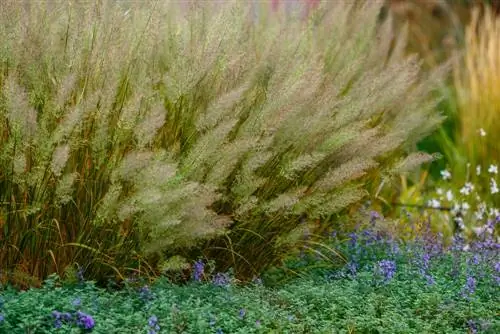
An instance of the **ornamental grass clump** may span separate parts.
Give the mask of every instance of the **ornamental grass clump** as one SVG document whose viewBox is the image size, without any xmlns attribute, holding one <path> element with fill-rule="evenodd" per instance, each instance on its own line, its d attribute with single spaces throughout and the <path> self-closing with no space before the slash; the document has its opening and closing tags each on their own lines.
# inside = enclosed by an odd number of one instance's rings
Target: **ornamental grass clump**
<svg viewBox="0 0 500 334">
<path fill-rule="evenodd" d="M 455 135 L 454 146 L 451 150 L 448 159 L 453 168 L 452 172 L 463 177 L 461 165 L 468 161 L 473 166 L 490 164 L 494 161 L 500 161 L 500 151 L 498 143 L 500 139 L 500 25 L 500 18 L 487 5 L 484 10 L 474 9 L 472 19 L 466 30 L 465 39 L 465 49 L 463 57 L 458 60 L 454 69 L 454 85 L 456 92 L 456 119 L 458 123 Z"/>
<path fill-rule="evenodd" d="M 174 141 L 172 134 L 179 133 L 181 170 L 188 179 L 216 186 L 221 197 L 212 207 L 218 214 L 230 216 L 233 221 L 230 234 L 207 244 L 202 250 L 206 258 L 214 259 L 222 272 L 232 267 L 238 277 L 251 278 L 264 268 L 275 263 L 299 242 L 304 230 L 311 227 L 310 222 L 328 217 L 359 201 L 367 194 L 362 185 L 375 180 L 375 176 L 390 175 L 431 159 L 427 154 L 406 155 L 411 145 L 438 125 L 441 119 L 434 109 L 436 101 L 428 95 L 436 86 L 436 72 L 430 81 L 419 73 L 419 62 L 414 58 L 403 57 L 404 39 L 398 39 L 395 48 L 391 47 L 390 21 L 380 25 L 377 19 L 381 4 L 369 2 L 359 6 L 340 2 L 325 2 L 311 12 L 307 22 L 291 16 L 285 19 L 279 9 L 274 18 L 261 11 L 252 27 L 242 20 L 229 31 L 246 42 L 235 43 L 232 35 L 215 35 L 210 32 L 220 23 L 215 19 L 201 35 L 198 45 L 216 49 L 211 52 L 212 69 L 200 72 L 196 66 L 177 68 L 172 65 L 163 88 L 173 117 L 185 126 L 183 132 L 168 130 L 162 139 L 167 143 Z M 198 86 L 170 96 L 173 87 L 178 87 L 186 75 L 195 78 Z M 204 97 L 215 96 L 201 106 L 200 92 L 205 92 Z M 224 79 L 218 87 L 211 74 Z M 194 56 L 189 53 L 183 53 L 188 60 Z"/>
<path fill-rule="evenodd" d="M 122 279 L 127 271 L 153 275 L 157 269 L 148 265 L 150 255 L 162 247 L 181 247 L 194 244 L 198 239 L 212 236 L 224 227 L 217 215 L 206 208 L 217 197 L 211 189 L 182 177 L 172 154 L 154 143 L 155 132 L 167 122 L 164 99 L 155 88 L 155 82 L 161 79 L 155 46 L 159 41 L 154 37 L 155 23 L 148 20 L 153 8 L 130 8 L 130 12 L 113 2 L 82 3 L 40 2 L 23 5 L 16 1 L 3 1 L 0 5 L 0 224 L 0 262 L 6 278 L 22 286 L 34 284 L 55 271 L 62 276 L 76 264 L 85 271 L 85 278 L 103 281 L 110 277 Z"/>
<path fill-rule="evenodd" d="M 473 164 L 485 161 L 489 158 L 500 160 L 500 151 L 498 147 L 500 116 L 500 95 L 499 91 L 500 83 L 500 18 L 487 6 L 482 12 L 476 8 L 473 13 L 471 22 L 466 30 L 465 51 L 463 61 L 457 64 L 454 72 L 460 125 L 460 135 L 461 144 L 464 145 L 469 158 Z M 489 135 L 483 138 L 477 136 L 477 132 Z"/>
<path fill-rule="evenodd" d="M 437 127 L 442 118 L 434 109 L 437 101 L 431 95 L 443 73 L 421 74 L 418 59 L 404 56 L 404 38 L 392 38 L 390 20 L 382 24 L 377 19 L 383 2 L 322 2 L 308 13 L 307 19 L 263 7 L 258 12 L 244 2 L 200 3 L 157 2 L 153 4 L 103 1 L 73 4 L 60 2 L 19 4 L 15 1 L 3 1 L 1 5 L 0 90 L 0 182 L 1 264 L 18 275 L 40 278 L 52 272 L 62 273 L 72 264 L 85 268 L 85 277 L 103 279 L 111 274 L 123 279 L 125 271 L 157 274 L 164 258 L 182 256 L 192 261 L 201 257 L 215 260 L 220 273 L 232 267 L 237 278 L 251 279 L 298 245 L 306 227 L 315 232 L 310 223 L 333 215 L 366 196 L 365 185 L 432 159 L 428 154 L 410 153 L 414 143 Z"/>
</svg>

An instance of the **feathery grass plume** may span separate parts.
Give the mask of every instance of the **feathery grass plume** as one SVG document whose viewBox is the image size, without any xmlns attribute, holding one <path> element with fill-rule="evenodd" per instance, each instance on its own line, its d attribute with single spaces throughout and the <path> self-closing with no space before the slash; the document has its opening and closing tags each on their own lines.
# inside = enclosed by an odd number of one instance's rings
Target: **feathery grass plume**
<svg viewBox="0 0 500 334">
<path fill-rule="evenodd" d="M 230 216 L 235 220 L 230 233 L 199 248 L 209 257 L 214 258 L 222 271 L 232 266 L 238 276 L 250 278 L 263 268 L 278 262 L 288 249 L 274 242 L 295 230 L 301 219 L 325 218 L 360 200 L 366 193 L 363 184 L 384 173 L 390 174 L 414 143 L 439 125 L 443 117 L 435 112 L 436 99 L 430 95 L 444 71 L 432 72 L 428 79 L 420 71 L 420 62 L 414 57 L 406 58 L 386 40 L 391 39 L 390 20 L 380 25 L 377 18 L 382 2 L 324 2 L 318 4 L 307 21 L 295 16 L 282 16 L 261 5 L 256 17 L 251 6 L 237 2 L 221 2 L 216 8 L 200 3 L 174 22 L 179 30 L 171 29 L 161 55 L 169 67 L 159 86 L 167 111 L 166 121 L 156 142 L 179 157 L 181 170 L 186 179 L 216 187 L 220 197 L 212 207 L 219 215 Z"/>
<path fill-rule="evenodd" d="M 211 238 L 221 233 L 230 221 L 207 209 L 216 197 L 211 187 L 185 180 L 179 173 L 176 162 L 155 143 L 157 131 L 164 126 L 168 116 L 158 83 L 166 76 L 168 63 L 163 63 L 162 47 L 169 42 L 160 32 L 168 31 L 168 23 L 161 20 L 177 4 L 167 3 L 152 7 L 134 2 L 43 2 L 23 3 L 7 0 L 0 4 L 0 179 L 0 208 L 2 228 L 0 235 L 0 259 L 3 270 L 24 273 L 39 280 L 54 272 L 61 275 L 76 262 L 87 269 L 86 277 L 103 282 L 110 277 L 123 278 L 126 270 L 140 270 L 144 274 L 154 274 L 156 269 L 154 260 L 157 252 L 191 247 L 204 238 Z"/>
<path fill-rule="evenodd" d="M 303 220 L 327 217 L 358 201 L 366 194 L 363 184 L 379 174 L 388 173 L 413 143 L 438 125 L 441 118 L 433 110 L 435 101 L 429 95 L 435 83 L 419 74 L 419 62 L 390 52 L 389 29 L 376 23 L 381 2 L 322 2 L 309 12 L 309 18 L 274 13 L 262 3 L 257 17 L 248 3 L 237 1 L 180 3 L 175 1 L 147 3 L 111 1 L 31 3 L 25 7 L 12 0 L 1 3 L 2 21 L 0 90 L 2 95 L 0 106 L 0 199 L 9 229 L 4 229 L 0 240 L 10 243 L 0 251 L 1 261 L 9 268 L 22 268 L 37 278 L 77 263 L 89 269 L 90 278 L 103 279 L 111 274 L 122 276 L 125 268 L 144 268 L 149 259 L 152 272 L 159 253 L 169 257 L 203 252 L 218 263 L 221 272 L 232 266 L 239 278 L 251 277 L 279 260 L 295 245 L 282 244 Z M 34 127 L 18 121 L 16 130 L 33 133 L 34 138 L 11 135 L 10 121 L 31 119 Z M 10 115 L 31 110 L 38 117 L 18 118 Z M 21 155 L 26 156 L 25 173 L 19 173 L 23 166 Z"/>
</svg>

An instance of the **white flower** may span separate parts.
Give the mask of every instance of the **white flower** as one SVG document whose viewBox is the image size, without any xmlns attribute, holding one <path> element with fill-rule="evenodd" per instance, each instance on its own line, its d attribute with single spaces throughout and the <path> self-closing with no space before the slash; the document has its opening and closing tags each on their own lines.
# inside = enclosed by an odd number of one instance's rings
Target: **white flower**
<svg viewBox="0 0 500 334">
<path fill-rule="evenodd" d="M 499 192 L 499 190 L 498 186 L 496 182 L 492 177 L 490 181 L 491 189 L 491 194 L 495 194 Z"/>
<path fill-rule="evenodd" d="M 475 213 L 474 211 L 474 217 L 475 215 L 476 220 L 482 220 L 484 218 L 483 214 L 484 213 L 480 211 L 476 211 Z"/>
<path fill-rule="evenodd" d="M 486 228 L 486 226 L 483 226 L 479 227 L 474 227 L 473 230 L 476 235 L 477 236 L 479 237 L 480 236 L 485 232 Z"/>
<path fill-rule="evenodd" d="M 500 217 L 500 210 L 496 208 L 490 208 L 489 215 L 494 218 L 498 217 L 499 215 Z"/>
<path fill-rule="evenodd" d="M 464 195 L 468 195 L 473 191 L 474 187 L 474 185 L 472 183 L 468 182 L 460 189 L 460 193 Z"/>
<path fill-rule="evenodd" d="M 447 170 L 442 170 L 440 173 L 443 179 L 443 180 L 447 180 L 451 179 L 451 173 Z"/>
<path fill-rule="evenodd" d="M 433 199 L 428 202 L 428 206 L 434 208 L 440 208 L 440 202 L 438 200 L 434 199 Z"/>
<path fill-rule="evenodd" d="M 469 244 L 467 244 L 463 247 L 463 251 L 469 251 L 470 249 L 470 248 Z"/>
<path fill-rule="evenodd" d="M 488 169 L 488 172 L 492 174 L 498 174 L 498 166 L 496 165 L 490 165 Z"/>
<path fill-rule="evenodd" d="M 479 164 L 476 168 L 476 174 L 479 176 L 481 173 L 481 167 Z"/>
<path fill-rule="evenodd" d="M 443 195 L 443 193 L 444 193 L 442 188 L 438 188 L 437 187 L 436 192 L 438 195 Z"/>
<path fill-rule="evenodd" d="M 449 189 L 446 193 L 446 199 L 450 202 L 452 201 L 454 197 L 452 191 L 450 190 Z"/>
<path fill-rule="evenodd" d="M 467 211 L 470 209 L 470 205 L 466 202 L 463 202 L 461 206 L 461 207 L 463 211 Z"/>
<path fill-rule="evenodd" d="M 480 136 L 485 137 L 486 135 L 486 131 L 482 128 L 479 129 Z"/>
</svg>

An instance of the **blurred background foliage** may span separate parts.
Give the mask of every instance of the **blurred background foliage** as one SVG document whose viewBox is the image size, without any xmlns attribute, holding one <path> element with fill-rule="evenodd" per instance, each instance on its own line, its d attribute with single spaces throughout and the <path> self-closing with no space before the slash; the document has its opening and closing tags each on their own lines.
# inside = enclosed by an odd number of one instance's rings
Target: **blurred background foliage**
<svg viewBox="0 0 500 334">
<path fill-rule="evenodd" d="M 405 216 L 407 209 L 425 212 L 434 218 L 433 226 L 438 230 L 451 232 L 449 225 L 451 204 L 435 210 L 428 205 L 429 199 L 439 197 L 435 190 L 441 191 L 443 183 L 442 171 L 447 169 L 453 177 L 446 186 L 457 194 L 467 182 L 473 183 L 476 198 L 470 201 L 479 204 L 486 204 L 493 211 L 500 205 L 499 197 L 493 193 L 492 177 L 487 176 L 489 166 L 496 166 L 500 159 L 499 153 L 500 113 L 500 20 L 500 0 L 466 0 L 462 1 L 446 0 L 387 0 L 381 17 L 385 18 L 390 13 L 394 19 L 394 30 L 408 29 L 407 54 L 418 53 L 428 70 L 448 61 L 452 69 L 444 85 L 435 93 L 443 98 L 437 108 L 446 115 L 446 119 L 436 132 L 418 143 L 418 149 L 428 152 L 440 152 L 442 158 L 422 166 L 414 172 L 400 176 L 399 191 L 395 192 L 392 186 L 381 191 L 379 188 L 372 190 L 374 207 L 389 216 L 401 218 Z"/>
</svg>

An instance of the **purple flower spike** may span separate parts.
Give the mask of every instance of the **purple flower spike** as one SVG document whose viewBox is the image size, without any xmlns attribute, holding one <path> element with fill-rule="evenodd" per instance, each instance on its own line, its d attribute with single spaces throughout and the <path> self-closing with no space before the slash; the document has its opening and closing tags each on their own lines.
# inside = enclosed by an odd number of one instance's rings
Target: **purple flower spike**
<svg viewBox="0 0 500 334">
<path fill-rule="evenodd" d="M 380 275 L 384 277 L 384 282 L 387 282 L 391 280 L 394 276 L 396 272 L 396 264 L 394 261 L 390 260 L 382 260 L 377 263 L 377 270 Z"/>
<path fill-rule="evenodd" d="M 226 287 L 230 285 L 231 280 L 228 274 L 222 273 L 217 273 L 214 277 L 212 281 L 213 284 L 217 286 L 224 287 Z"/>
<path fill-rule="evenodd" d="M 472 276 L 467 276 L 465 285 L 464 286 L 462 292 L 463 297 L 467 298 L 471 296 L 475 292 L 476 288 L 476 279 Z"/>
<path fill-rule="evenodd" d="M 153 315 L 149 318 L 148 323 L 148 324 L 150 328 L 148 331 L 148 334 L 157 334 L 161 328 L 160 327 L 158 323 L 158 319 L 156 315 Z"/>
<path fill-rule="evenodd" d="M 205 266 L 202 260 L 199 260 L 195 262 L 194 266 L 194 270 L 193 277 L 194 275 L 194 280 L 200 282 L 204 274 L 204 266 Z"/>
<path fill-rule="evenodd" d="M 95 322 L 92 316 L 86 314 L 80 311 L 78 311 L 77 314 L 77 325 L 82 328 L 85 329 L 91 329 L 95 326 Z"/>
</svg>

